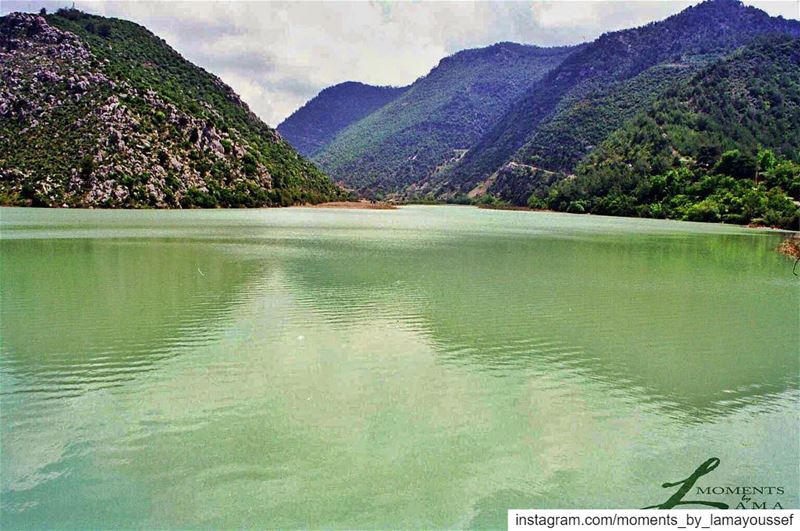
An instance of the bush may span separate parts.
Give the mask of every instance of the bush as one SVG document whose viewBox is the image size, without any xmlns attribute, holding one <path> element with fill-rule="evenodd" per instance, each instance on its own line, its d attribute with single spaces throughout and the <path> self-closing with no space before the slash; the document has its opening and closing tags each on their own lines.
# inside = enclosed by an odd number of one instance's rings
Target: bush
<svg viewBox="0 0 800 531">
<path fill-rule="evenodd" d="M 754 179 L 756 174 L 757 166 L 755 158 L 743 154 L 737 149 L 724 152 L 714 168 L 715 173 L 727 175 L 739 179 Z"/>
<path fill-rule="evenodd" d="M 766 211 L 764 217 L 765 225 L 797 229 L 798 217 L 800 211 L 791 198 L 787 197 L 779 188 L 772 188 L 766 194 Z"/>
<path fill-rule="evenodd" d="M 568 206 L 566 211 L 570 213 L 583 213 L 587 212 L 587 202 L 583 200 L 577 200 L 575 201 L 571 201 Z"/>
<path fill-rule="evenodd" d="M 208 192 L 200 190 L 196 188 L 189 188 L 181 199 L 181 206 L 186 207 L 213 208 L 217 205 L 217 201 L 213 195 Z"/>
<path fill-rule="evenodd" d="M 85 178 L 89 177 L 93 173 L 95 169 L 94 157 L 91 155 L 87 155 L 81 159 L 79 167 L 80 171 L 80 175 Z"/>
<path fill-rule="evenodd" d="M 244 155 L 242 160 L 245 174 L 251 176 L 257 174 L 257 160 L 254 155 L 248 152 Z"/>
<path fill-rule="evenodd" d="M 527 202 L 528 207 L 534 209 L 543 209 L 547 208 L 547 204 L 544 199 L 540 198 L 534 192 L 529 198 Z"/>
<path fill-rule="evenodd" d="M 716 222 L 720 220 L 720 206 L 714 199 L 708 198 L 689 207 L 684 217 L 685 220 L 691 221 Z"/>
<path fill-rule="evenodd" d="M 66 19 L 74 21 L 80 19 L 83 14 L 80 10 L 73 8 L 59 8 L 56 13 L 57 15 L 62 17 Z"/>
</svg>

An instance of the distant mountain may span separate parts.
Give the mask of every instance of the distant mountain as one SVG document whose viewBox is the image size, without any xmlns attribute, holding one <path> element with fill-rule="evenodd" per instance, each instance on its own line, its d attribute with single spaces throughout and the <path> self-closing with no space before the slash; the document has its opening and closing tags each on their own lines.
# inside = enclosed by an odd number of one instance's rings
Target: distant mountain
<svg viewBox="0 0 800 531">
<path fill-rule="evenodd" d="M 530 200 L 531 205 L 575 212 L 763 224 L 797 230 L 800 199 L 800 38 L 765 37 L 698 73 L 683 87 L 669 91 L 611 135 L 577 168 L 575 176 L 555 180 L 549 187 L 540 179 Z"/>
<path fill-rule="evenodd" d="M 277 126 L 277 131 L 296 149 L 304 156 L 312 156 L 328 145 L 341 130 L 394 100 L 405 92 L 408 87 L 394 87 L 372 86 L 356 82 L 346 82 L 325 89 Z"/>
<path fill-rule="evenodd" d="M 761 35 L 770 34 L 800 35 L 800 22 L 771 16 L 755 8 L 743 6 L 738 0 L 709 0 L 662 21 L 637 28 L 609 33 L 576 51 L 540 80 L 478 141 L 473 145 L 459 163 L 451 169 L 440 187 L 440 193 L 464 193 L 480 188 L 517 202 L 523 201 L 533 187 L 513 171 L 494 173 L 511 162 L 532 166 L 541 171 L 572 172 L 578 162 L 628 119 L 644 108 L 666 89 L 683 82 L 706 65 Z M 503 182 L 503 175 L 514 175 L 515 187 Z"/>
<path fill-rule="evenodd" d="M 139 25 L 122 20 L 92 16 L 73 9 L 46 16 L 16 13 L 0 18 L 0 203 L 11 205 L 121 207 L 265 206 L 322 201 L 342 197 L 345 193 L 256 117 L 231 89 L 219 79 L 182 58 L 161 39 Z"/>
<path fill-rule="evenodd" d="M 562 62 L 575 48 L 542 48 L 511 43 L 501 43 L 486 48 L 466 50 L 444 59 L 427 75 L 417 80 L 395 100 L 341 131 L 328 146 L 312 157 L 329 174 L 349 186 L 369 195 L 382 192 L 391 192 L 429 181 L 440 171 L 457 160 L 531 85 Z"/>
</svg>

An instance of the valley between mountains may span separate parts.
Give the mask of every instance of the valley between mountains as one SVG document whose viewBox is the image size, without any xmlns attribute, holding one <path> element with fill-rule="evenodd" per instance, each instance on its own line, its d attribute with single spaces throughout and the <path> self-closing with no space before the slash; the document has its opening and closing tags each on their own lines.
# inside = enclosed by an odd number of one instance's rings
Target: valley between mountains
<svg viewBox="0 0 800 531">
<path fill-rule="evenodd" d="M 441 61 L 428 75 L 388 96 L 394 99 L 351 123 L 340 115 L 359 116 L 348 99 L 348 83 L 324 91 L 278 126 L 278 131 L 297 146 L 294 131 L 337 123 L 335 134 L 329 129 L 311 152 L 300 149 L 336 181 L 366 197 L 399 201 L 474 203 L 490 205 L 526 206 L 572 212 L 768 225 L 797 229 L 800 187 L 800 21 L 774 17 L 734 0 L 709 0 L 666 19 L 640 27 L 605 34 L 593 42 L 562 48 L 543 48 L 506 43 L 460 52 Z M 326 107 L 336 119 L 322 119 L 312 110 Z"/>
</svg>

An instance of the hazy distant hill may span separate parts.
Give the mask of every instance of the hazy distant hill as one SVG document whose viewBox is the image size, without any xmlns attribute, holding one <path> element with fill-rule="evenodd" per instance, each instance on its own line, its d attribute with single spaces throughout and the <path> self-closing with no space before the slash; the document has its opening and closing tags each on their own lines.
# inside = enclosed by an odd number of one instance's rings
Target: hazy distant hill
<svg viewBox="0 0 800 531">
<path fill-rule="evenodd" d="M 277 128 L 278 132 L 304 156 L 312 156 L 331 142 L 337 133 L 348 126 L 397 98 L 404 93 L 407 87 L 378 87 L 356 82 L 346 82 L 325 89 L 286 119 Z"/>
<path fill-rule="evenodd" d="M 332 177 L 343 180 L 347 185 L 368 193 L 400 190 L 408 185 L 427 181 L 446 165 L 455 162 L 509 107 L 527 88 L 560 63 L 574 48 L 544 48 L 508 43 L 501 43 L 486 48 L 466 50 L 444 59 L 427 75 L 417 80 L 398 98 L 340 132 L 331 143 L 312 158 Z"/>
<path fill-rule="evenodd" d="M 59 205 L 115 207 L 263 206 L 322 201 L 342 197 L 344 192 L 253 114 L 223 81 L 190 63 L 145 28 L 130 22 L 88 15 L 76 10 L 60 10 L 58 14 L 45 16 L 16 13 L 0 18 L 0 203 L 7 204 L 53 206 Z"/>
</svg>

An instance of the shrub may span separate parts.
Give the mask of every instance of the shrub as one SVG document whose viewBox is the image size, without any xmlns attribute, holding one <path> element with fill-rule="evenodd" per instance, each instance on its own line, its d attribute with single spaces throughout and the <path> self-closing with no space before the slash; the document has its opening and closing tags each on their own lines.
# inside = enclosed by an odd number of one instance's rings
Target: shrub
<svg viewBox="0 0 800 531">
<path fill-rule="evenodd" d="M 689 207 L 684 218 L 685 220 L 694 221 L 715 222 L 720 220 L 720 206 L 716 201 L 710 198 L 704 200 Z"/>
<path fill-rule="evenodd" d="M 246 175 L 255 175 L 257 170 L 257 162 L 255 156 L 248 152 L 244 155 L 242 160 L 244 167 L 244 171 Z"/>
<path fill-rule="evenodd" d="M 587 210 L 587 205 L 586 201 L 582 200 L 574 200 L 576 201 L 571 201 L 567 207 L 566 211 L 570 213 L 585 213 Z"/>
<path fill-rule="evenodd" d="M 754 179 L 756 174 L 757 164 L 754 158 L 741 153 L 737 148 L 723 153 L 718 163 L 714 168 L 715 173 L 727 175 L 739 179 Z"/>
<path fill-rule="evenodd" d="M 89 177 L 93 173 L 95 169 L 94 157 L 91 155 L 86 155 L 81 159 L 79 167 L 81 176 L 85 178 Z"/>
<path fill-rule="evenodd" d="M 535 209 L 543 209 L 547 208 L 547 204 L 546 204 L 545 200 L 539 197 L 534 193 L 529 198 L 527 202 L 528 207 Z"/>
<path fill-rule="evenodd" d="M 189 207 L 212 208 L 217 206 L 217 202 L 213 195 L 206 191 L 200 190 L 196 188 L 189 188 L 181 199 L 181 205 L 184 207 Z"/>
<path fill-rule="evenodd" d="M 57 15 L 69 20 L 75 21 L 82 17 L 82 13 L 80 10 L 72 8 L 59 8 L 56 13 Z"/>
</svg>

